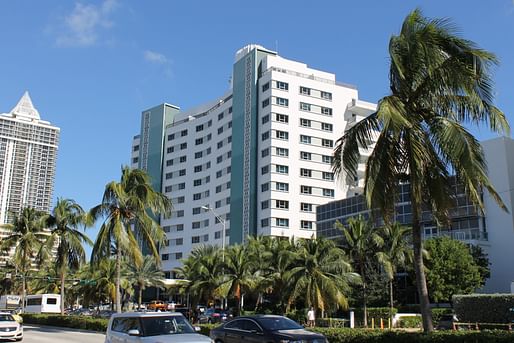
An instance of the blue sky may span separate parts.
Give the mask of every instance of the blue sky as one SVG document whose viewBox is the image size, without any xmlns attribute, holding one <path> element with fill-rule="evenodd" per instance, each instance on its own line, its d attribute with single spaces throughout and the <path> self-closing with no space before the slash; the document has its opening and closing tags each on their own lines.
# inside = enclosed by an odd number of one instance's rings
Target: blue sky
<svg viewBox="0 0 514 343">
<path fill-rule="evenodd" d="M 119 177 L 121 165 L 129 162 L 131 137 L 139 132 L 140 111 L 163 102 L 172 103 L 186 109 L 221 95 L 227 90 L 235 51 L 246 44 L 255 43 L 277 50 L 281 56 L 307 63 L 311 67 L 335 73 L 339 81 L 357 85 L 362 99 L 375 102 L 388 93 L 388 62 L 387 47 L 390 36 L 397 33 L 406 14 L 419 6 L 428 17 L 450 17 L 460 29 L 463 36 L 474 41 L 481 47 L 497 54 L 501 62 L 495 73 L 498 106 L 513 120 L 514 102 L 512 79 L 514 75 L 514 0 L 401 1 L 397 0 L 322 1 L 222 1 L 124 1 L 120 0 L 72 1 L 53 0 L 39 1 L 0 1 L 0 112 L 9 112 L 26 89 L 43 118 L 62 128 L 54 196 L 73 198 L 87 209 L 99 203 L 106 183 Z M 492 137 L 486 130 L 476 131 L 480 138 Z M 94 237 L 96 230 L 90 229 L 89 234 Z"/>
</svg>

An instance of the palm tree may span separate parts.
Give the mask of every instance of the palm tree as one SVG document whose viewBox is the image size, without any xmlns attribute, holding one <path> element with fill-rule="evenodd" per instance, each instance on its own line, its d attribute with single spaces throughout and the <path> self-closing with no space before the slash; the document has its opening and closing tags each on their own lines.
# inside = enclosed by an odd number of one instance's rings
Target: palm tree
<svg viewBox="0 0 514 343">
<path fill-rule="evenodd" d="M 336 225 L 343 233 L 344 237 L 343 244 L 343 248 L 357 267 L 362 280 L 363 298 L 363 318 L 364 326 L 367 327 L 367 292 L 366 271 L 366 267 L 372 257 L 376 256 L 377 251 L 373 249 L 380 248 L 383 244 L 383 240 L 380 236 L 374 229 L 370 222 L 370 221 L 359 215 L 360 216 L 348 219 L 348 226 L 344 227 L 341 223 L 337 222 Z"/>
<path fill-rule="evenodd" d="M 162 286 L 162 281 L 164 278 L 164 274 L 157 264 L 152 256 L 147 255 L 143 257 L 143 262 L 141 265 L 133 264 L 129 264 L 128 269 L 127 279 L 131 281 L 137 287 L 138 291 L 138 309 L 142 308 L 141 307 L 142 299 L 142 294 L 146 287 L 157 286 Z"/>
<path fill-rule="evenodd" d="M 22 303 L 24 303 L 26 288 L 26 280 L 27 274 L 31 268 L 33 261 L 40 263 L 45 259 L 44 251 L 43 247 L 45 242 L 48 238 L 49 234 L 45 229 L 47 216 L 44 213 L 33 208 L 24 208 L 20 214 L 14 216 L 12 223 L 0 225 L 0 227 L 10 232 L 7 237 L 2 240 L 0 246 L 0 251 L 7 252 L 14 248 L 14 253 L 12 262 L 21 273 L 22 281 Z"/>
<path fill-rule="evenodd" d="M 350 177 L 355 176 L 361 149 L 368 149 L 376 137 L 376 144 L 366 165 L 365 194 L 369 208 L 379 208 L 385 218 L 392 217 L 399 182 L 409 182 L 412 211 L 412 232 L 416 281 L 425 333 L 433 330 L 428 293 L 423 265 L 421 230 L 421 215 L 423 205 L 430 209 L 439 223 L 448 223 L 448 210 L 453 204 L 450 173 L 455 173 L 463 184 L 470 198 L 478 207 L 483 208 L 481 191 L 484 187 L 502 208 L 506 208 L 487 176 L 487 167 L 481 145 L 463 124 L 478 126 L 485 123 L 493 132 L 509 133 L 509 125 L 504 114 L 493 104 L 494 96 L 490 67 L 498 63 L 495 55 L 477 47 L 475 43 L 459 37 L 452 23 L 446 19 L 429 19 L 423 16 L 420 10 L 414 10 L 404 21 L 399 35 L 390 37 L 389 52 L 391 61 L 389 74 L 391 94 L 381 99 L 376 112 L 353 126 L 338 140 L 334 155 L 334 171 L 341 176 L 345 171 Z"/>
<path fill-rule="evenodd" d="M 32 279 L 28 284 L 28 288 L 33 292 L 37 294 L 52 293 L 59 293 L 61 286 L 59 281 L 60 279 L 60 272 L 61 268 L 57 264 L 47 263 L 45 267 L 40 270 Z"/>
<path fill-rule="evenodd" d="M 349 284 L 356 283 L 360 281 L 358 274 L 352 272 L 352 269 L 347 257 L 341 249 L 337 248 L 334 242 L 321 238 L 315 239 L 306 239 L 299 241 L 296 245 L 297 251 L 296 260 L 292 269 L 286 273 L 286 277 L 290 280 L 291 290 L 289 302 L 292 302 L 301 295 L 305 296 L 306 303 L 307 307 L 313 306 L 315 308 L 321 310 L 323 315 L 326 310 L 342 308 L 346 309 L 348 305 L 346 294 L 348 293 L 350 288 Z"/>
<path fill-rule="evenodd" d="M 246 292 L 254 289 L 257 283 L 257 276 L 255 275 L 257 271 L 257 261 L 251 257 L 248 250 L 245 245 L 236 244 L 229 247 L 226 251 L 224 267 L 224 281 L 222 286 L 224 286 L 228 289 L 230 294 L 234 297 L 238 305 L 236 311 L 236 315 L 239 315 L 242 309 L 242 298 Z"/>
<path fill-rule="evenodd" d="M 50 249 L 56 246 L 56 264 L 60 270 L 59 274 L 60 282 L 61 304 L 61 315 L 64 315 L 65 301 L 65 283 L 67 270 L 77 269 L 85 260 L 85 251 L 82 243 L 92 245 L 92 241 L 84 234 L 77 229 L 78 226 L 84 224 L 86 218 L 84 210 L 74 200 L 58 198 L 57 202 L 51 214 L 47 220 L 48 227 L 51 228 L 51 235 L 46 244 Z"/>
<path fill-rule="evenodd" d="M 139 266 L 142 262 L 142 255 L 138 240 L 144 244 L 159 262 L 158 244 L 165 239 L 165 233 L 154 219 L 160 214 L 168 215 L 171 208 L 171 201 L 163 194 L 153 189 L 148 174 L 142 170 L 122 167 L 122 173 L 120 182 L 111 182 L 106 185 L 103 197 L 102 203 L 91 209 L 90 214 L 91 219 L 95 221 L 101 217 L 105 219 L 101 226 L 93 248 L 91 262 L 94 264 L 114 253 L 117 267 L 116 284 L 116 305 L 117 313 L 121 312 L 120 284 L 121 278 L 121 265 L 123 252 Z"/>
<path fill-rule="evenodd" d="M 410 246 L 409 238 L 411 234 L 411 229 L 403 226 L 397 222 L 381 227 L 380 234 L 384 241 L 381 251 L 377 255 L 379 261 L 383 267 L 388 277 L 390 300 L 390 316 L 392 321 L 394 303 L 393 292 L 393 283 L 398 267 L 404 267 L 412 261 L 412 249 Z"/>
</svg>

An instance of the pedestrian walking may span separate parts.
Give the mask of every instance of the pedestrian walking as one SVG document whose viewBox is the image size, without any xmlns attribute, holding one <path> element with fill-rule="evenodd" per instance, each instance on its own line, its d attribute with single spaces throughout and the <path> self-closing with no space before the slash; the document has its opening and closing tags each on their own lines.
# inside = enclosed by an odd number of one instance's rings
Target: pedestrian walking
<svg viewBox="0 0 514 343">
<path fill-rule="evenodd" d="M 307 313 L 307 323 L 308 327 L 314 327 L 315 325 L 315 312 L 312 305 Z"/>
</svg>

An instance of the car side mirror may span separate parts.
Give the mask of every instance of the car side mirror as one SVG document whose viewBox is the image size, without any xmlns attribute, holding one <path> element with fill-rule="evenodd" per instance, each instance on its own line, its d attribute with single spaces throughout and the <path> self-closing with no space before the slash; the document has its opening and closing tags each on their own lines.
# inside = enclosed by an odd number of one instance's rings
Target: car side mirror
<svg viewBox="0 0 514 343">
<path fill-rule="evenodd" d="M 140 334 L 139 330 L 135 329 L 132 329 L 127 332 L 129 336 L 139 336 Z"/>
<path fill-rule="evenodd" d="M 194 326 L 195 333 L 196 332 L 200 332 L 201 330 L 201 328 L 197 326 Z"/>
</svg>

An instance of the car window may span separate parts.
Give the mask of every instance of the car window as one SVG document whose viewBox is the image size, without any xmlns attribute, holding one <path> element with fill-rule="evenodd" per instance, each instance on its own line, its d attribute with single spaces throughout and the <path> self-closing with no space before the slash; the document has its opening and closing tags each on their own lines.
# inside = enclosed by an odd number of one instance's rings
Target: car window
<svg viewBox="0 0 514 343">
<path fill-rule="evenodd" d="M 128 333 L 129 330 L 134 330 L 136 329 L 140 331 L 140 327 L 138 318 L 133 317 L 135 318 L 118 318 L 114 319 L 111 328 L 112 331 L 120 332 L 124 333 Z"/>
<path fill-rule="evenodd" d="M 242 320 L 235 320 L 228 322 L 225 326 L 225 328 L 230 329 L 235 329 L 242 330 L 243 328 L 243 324 Z"/>
<path fill-rule="evenodd" d="M 175 316 L 160 316 L 142 317 L 143 331 L 143 336 L 148 336 L 169 335 L 174 334 L 195 333 L 195 331 L 186 319 L 181 315 Z"/>
<path fill-rule="evenodd" d="M 254 321 L 250 320 L 244 320 L 243 323 L 243 330 L 250 331 L 254 331 L 259 332 L 263 331 L 261 329 Z"/>
<path fill-rule="evenodd" d="M 299 329 L 303 329 L 303 327 L 294 321 L 286 317 L 269 317 L 265 318 L 259 318 L 258 321 L 265 329 L 273 331 L 276 330 L 284 330 Z"/>
<path fill-rule="evenodd" d="M 1 314 L 0 317 L 0 321 L 15 321 L 12 315 L 8 314 Z"/>
</svg>

